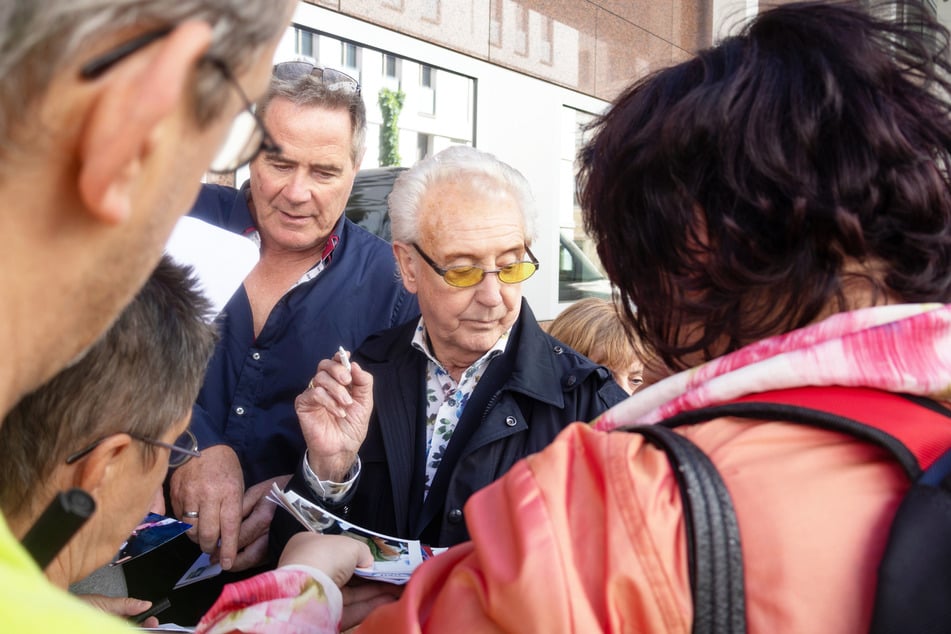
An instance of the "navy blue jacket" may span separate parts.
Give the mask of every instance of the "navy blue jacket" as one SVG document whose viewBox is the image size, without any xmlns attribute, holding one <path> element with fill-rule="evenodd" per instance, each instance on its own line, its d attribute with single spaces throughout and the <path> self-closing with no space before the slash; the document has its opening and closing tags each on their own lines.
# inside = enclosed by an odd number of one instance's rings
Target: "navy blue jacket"
<svg viewBox="0 0 951 634">
<path fill-rule="evenodd" d="M 627 396 L 604 367 L 595 364 L 542 331 L 525 299 L 504 354 L 494 358 L 474 391 L 451 439 L 424 504 L 422 498 L 425 458 L 425 355 L 410 345 L 418 319 L 373 336 L 352 357 L 374 376 L 374 408 L 365 440 L 359 452 L 362 464 L 361 476 L 346 498 L 329 509 L 354 523 L 374 531 L 406 539 L 419 539 L 430 546 L 450 546 L 469 539 L 462 510 L 470 495 L 507 473 L 515 462 L 546 447 L 563 428 L 575 421 L 589 421 Z M 303 528 L 285 511 L 278 509 L 271 526 L 270 545 L 272 553 L 279 553 L 290 536 Z M 302 460 L 289 486 L 302 495 L 313 498 L 302 473 Z"/>
<path fill-rule="evenodd" d="M 332 357 L 339 345 L 353 351 L 371 334 L 403 322 L 419 314 L 416 298 L 404 289 L 399 279 L 391 245 L 342 218 L 335 231 L 339 238 L 329 265 L 313 280 L 297 286 L 285 294 L 274 307 L 256 341 L 254 337 L 251 307 L 243 286 L 233 295 L 219 318 L 220 338 L 193 411 L 191 426 L 201 448 L 226 443 L 236 451 L 244 472 L 245 487 L 278 475 L 294 473 L 305 446 L 293 403 L 313 376 L 320 360 Z M 255 229 L 244 193 L 233 188 L 205 184 L 190 215 L 240 234 Z"/>
</svg>

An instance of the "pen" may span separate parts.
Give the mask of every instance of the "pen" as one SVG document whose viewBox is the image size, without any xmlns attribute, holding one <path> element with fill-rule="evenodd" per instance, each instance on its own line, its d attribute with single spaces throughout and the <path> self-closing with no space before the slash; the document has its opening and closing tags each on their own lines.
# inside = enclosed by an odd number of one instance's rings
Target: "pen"
<svg viewBox="0 0 951 634">
<path fill-rule="evenodd" d="M 165 598 L 160 601 L 153 603 L 152 607 L 134 616 L 130 617 L 133 623 L 140 624 L 146 620 L 146 619 L 159 613 L 170 607 L 170 602 L 168 598 Z"/>
<path fill-rule="evenodd" d="M 348 353 L 342 345 L 338 349 L 339 354 L 341 363 L 343 364 L 347 371 L 351 371 L 351 366 Z"/>
</svg>

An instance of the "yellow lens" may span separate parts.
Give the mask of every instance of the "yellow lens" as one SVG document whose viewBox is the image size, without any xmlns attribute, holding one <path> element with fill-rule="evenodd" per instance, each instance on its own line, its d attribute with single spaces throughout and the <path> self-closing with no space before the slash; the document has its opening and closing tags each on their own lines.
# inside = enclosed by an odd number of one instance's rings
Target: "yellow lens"
<svg viewBox="0 0 951 634">
<path fill-rule="evenodd" d="M 502 268 L 499 273 L 499 279 L 503 282 L 511 284 L 521 282 L 529 278 L 536 271 L 536 266 L 531 262 L 517 262 Z"/>
<path fill-rule="evenodd" d="M 481 268 L 474 267 L 459 267 L 446 270 L 444 277 L 445 281 L 453 286 L 460 287 L 470 287 L 479 283 L 482 279 L 484 274 Z"/>
</svg>

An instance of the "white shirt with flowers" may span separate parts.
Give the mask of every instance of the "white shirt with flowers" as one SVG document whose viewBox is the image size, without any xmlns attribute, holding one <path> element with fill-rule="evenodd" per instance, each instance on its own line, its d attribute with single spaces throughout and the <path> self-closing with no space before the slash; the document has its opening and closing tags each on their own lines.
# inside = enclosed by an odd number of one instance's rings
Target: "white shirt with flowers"
<svg viewBox="0 0 951 634">
<path fill-rule="evenodd" d="M 425 354 L 428 359 L 426 373 L 426 457 L 425 482 L 423 495 L 425 500 L 448 444 L 468 402 L 490 361 L 504 352 L 512 328 L 502 334 L 495 344 L 481 357 L 466 369 L 458 384 L 450 375 L 434 355 L 429 346 L 424 321 L 421 317 L 416 329 L 411 345 Z"/>
<path fill-rule="evenodd" d="M 427 496 L 439 465 L 464 409 L 490 361 L 504 352 L 511 330 L 504 332 L 493 346 L 464 372 L 461 381 L 457 384 L 430 350 L 423 317 L 417 325 L 411 345 L 422 352 L 427 357 L 426 380 L 426 456 L 425 483 L 423 497 Z M 313 493 L 327 503 L 336 503 L 343 499 L 356 481 L 360 471 L 359 457 L 343 482 L 320 480 L 310 468 L 305 451 L 303 466 L 304 478 Z"/>
</svg>

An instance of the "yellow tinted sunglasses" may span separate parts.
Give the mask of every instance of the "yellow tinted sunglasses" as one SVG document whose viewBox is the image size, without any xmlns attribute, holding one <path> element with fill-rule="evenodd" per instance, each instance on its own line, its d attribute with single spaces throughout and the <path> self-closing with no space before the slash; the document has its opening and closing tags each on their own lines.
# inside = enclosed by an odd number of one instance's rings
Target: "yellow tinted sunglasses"
<svg viewBox="0 0 951 634">
<path fill-rule="evenodd" d="M 526 245 L 525 250 L 531 261 L 519 261 L 495 270 L 488 270 L 475 266 L 460 266 L 448 268 L 439 267 L 415 242 L 411 244 L 426 263 L 450 285 L 455 287 L 466 288 L 479 284 L 487 274 L 496 274 L 500 282 L 511 284 L 523 282 L 532 276 L 539 269 L 539 262 Z"/>
</svg>

